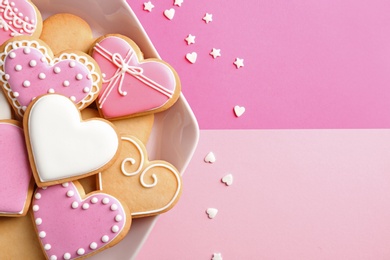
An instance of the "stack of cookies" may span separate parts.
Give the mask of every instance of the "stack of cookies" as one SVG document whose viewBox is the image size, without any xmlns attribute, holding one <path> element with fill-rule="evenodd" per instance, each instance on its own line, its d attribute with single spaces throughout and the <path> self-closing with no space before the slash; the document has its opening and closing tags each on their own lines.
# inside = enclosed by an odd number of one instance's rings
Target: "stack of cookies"
<svg viewBox="0 0 390 260">
<path fill-rule="evenodd" d="M 180 174 L 173 164 L 162 160 L 150 161 L 145 147 L 153 126 L 154 114 L 170 108 L 177 100 L 180 94 L 180 81 L 174 69 L 164 61 L 157 59 L 144 59 L 140 49 L 130 38 L 117 34 L 108 34 L 95 39 L 88 24 L 79 17 L 64 13 L 54 15 L 43 21 L 38 9 L 30 2 L 25 0 L 2 0 L 0 4 L 0 143 L 1 155 L 0 159 L 1 185 L 0 214 L 1 246 L 0 259 L 80 259 L 88 257 L 115 245 L 131 230 L 132 219 L 160 214 L 172 208 L 179 199 L 182 187 Z"/>
</svg>

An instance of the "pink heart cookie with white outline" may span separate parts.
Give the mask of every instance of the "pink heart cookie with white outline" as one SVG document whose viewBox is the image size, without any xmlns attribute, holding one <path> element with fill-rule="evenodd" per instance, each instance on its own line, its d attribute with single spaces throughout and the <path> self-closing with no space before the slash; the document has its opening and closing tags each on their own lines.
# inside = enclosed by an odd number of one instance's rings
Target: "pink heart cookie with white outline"
<svg viewBox="0 0 390 260">
<path fill-rule="evenodd" d="M 118 200 L 114 197 L 100 192 L 93 192 L 85 196 L 83 189 L 78 182 L 68 182 L 66 183 L 37 189 L 32 203 L 32 213 L 38 236 L 42 247 L 47 259 L 72 259 L 82 257 L 90 256 L 112 246 L 120 241 L 127 233 L 131 224 L 131 218 L 128 218 L 129 213 L 127 208 Z"/>
<path fill-rule="evenodd" d="M 24 36 L 20 36 L 13 39 L 5 43 L 0 55 L 0 79 L 3 83 L 3 88 L 9 101 L 19 116 L 23 116 L 27 107 L 32 100 L 42 95 L 50 93 L 57 93 L 68 97 L 77 105 L 78 109 L 83 109 L 96 99 L 100 90 L 101 83 L 101 79 L 99 67 L 92 58 L 81 52 L 64 52 L 53 58 L 51 50 L 44 42 Z"/>
<path fill-rule="evenodd" d="M 19 122 L 12 120 L 0 120 L 0 170 L 1 168 L 0 175 L 1 180 L 0 185 L 0 215 L 11 216 L 21 216 L 25 215 L 29 207 L 33 191 L 34 183 L 28 157 L 23 130 Z"/>
<path fill-rule="evenodd" d="M 100 67 L 102 72 L 103 78 L 102 90 L 98 98 L 98 108 L 102 116 L 107 119 L 125 118 L 130 117 L 163 111 L 173 105 L 180 95 L 181 85 L 177 74 L 171 66 L 162 60 L 154 58 L 144 59 L 138 46 L 130 39 L 121 35 L 106 35 L 98 39 L 90 52 L 91 56 L 96 60 Z"/>
<path fill-rule="evenodd" d="M 42 19 L 41 15 L 39 11 L 34 4 L 27 0 L 4 0 L 0 2 L 0 44 L 13 37 L 20 35 L 39 36 L 42 30 Z"/>
</svg>

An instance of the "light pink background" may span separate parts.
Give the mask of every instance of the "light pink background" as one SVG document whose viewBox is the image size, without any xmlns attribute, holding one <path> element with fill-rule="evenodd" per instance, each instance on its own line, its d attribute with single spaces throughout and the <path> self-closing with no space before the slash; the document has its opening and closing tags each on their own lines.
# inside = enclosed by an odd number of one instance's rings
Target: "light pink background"
<svg viewBox="0 0 390 260">
<path fill-rule="evenodd" d="M 220 252 L 224 259 L 297 259 L 330 259 L 334 260 L 355 259 L 390 259 L 390 191 L 390 163 L 387 158 L 390 153 L 390 130 L 254 130 L 229 131 L 211 130 L 202 132 L 198 148 L 188 169 L 183 178 L 184 184 L 183 195 L 177 206 L 161 216 L 137 259 L 195 259 L 210 259 L 213 253 Z M 207 164 L 203 160 L 208 151 L 213 151 L 217 159 L 214 164 Z M 228 173 L 233 174 L 234 180 L 232 186 L 225 186 L 220 179 Z M 219 211 L 215 219 L 209 219 L 205 212 L 208 207 L 216 207 Z"/>
<path fill-rule="evenodd" d="M 201 129 L 286 128 L 377 128 L 390 127 L 390 18 L 390 2 L 386 0 L 323 0 L 311 1 L 307 0 L 287 1 L 249 0 L 245 1 L 225 0 L 185 0 L 180 8 L 173 5 L 174 0 L 151 0 L 155 6 L 150 13 L 143 10 L 143 4 L 147 0 L 134 0 L 129 2 L 161 56 L 175 67 L 181 78 L 183 85 L 183 92 L 190 103 L 198 119 Z M 247 111 L 238 121 L 232 112 L 235 105 L 245 106 Z M 198 53 L 198 61 L 192 65 L 184 58 L 186 53 L 194 51 Z M 172 21 L 164 17 L 163 11 L 173 7 L 176 12 Z M 212 48 L 220 48 L 222 56 L 214 60 L 209 54 Z M 233 64 L 236 57 L 244 58 L 244 67 L 237 69 Z M 195 44 L 187 45 L 185 39 L 188 34 L 196 35 Z M 213 14 L 213 21 L 207 24 L 202 19 L 206 12 Z"/>
</svg>

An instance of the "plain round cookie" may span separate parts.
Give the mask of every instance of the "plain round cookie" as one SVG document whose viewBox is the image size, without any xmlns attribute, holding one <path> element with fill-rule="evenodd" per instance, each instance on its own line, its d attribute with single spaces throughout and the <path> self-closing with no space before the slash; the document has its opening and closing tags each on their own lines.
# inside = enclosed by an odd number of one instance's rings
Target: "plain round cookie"
<svg viewBox="0 0 390 260">
<path fill-rule="evenodd" d="M 49 17 L 43 21 L 43 26 L 41 35 L 40 39 L 47 43 L 51 48 L 54 54 L 56 54 L 62 51 L 70 49 L 73 50 L 77 50 L 87 52 L 89 48 L 93 41 L 92 31 L 88 23 L 81 18 L 75 15 L 67 13 L 60 13 Z"/>
</svg>

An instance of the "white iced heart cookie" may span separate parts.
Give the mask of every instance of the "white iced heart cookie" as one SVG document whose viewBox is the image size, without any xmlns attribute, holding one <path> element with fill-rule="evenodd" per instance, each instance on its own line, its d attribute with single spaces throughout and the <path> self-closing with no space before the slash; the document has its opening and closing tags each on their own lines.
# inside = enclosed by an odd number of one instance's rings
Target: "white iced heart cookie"
<svg viewBox="0 0 390 260">
<path fill-rule="evenodd" d="M 211 219 L 215 218 L 216 214 L 217 216 L 218 210 L 219 209 L 213 208 L 208 208 L 206 211 L 207 214 L 210 219 Z"/>
<path fill-rule="evenodd" d="M 55 94 L 49 94 L 41 97 L 36 100 L 28 107 L 24 121 L 24 128 L 28 146 L 30 160 L 36 182 L 39 187 L 51 185 L 79 178 L 82 176 L 88 176 L 98 172 L 108 167 L 116 155 L 119 147 L 119 138 L 113 126 L 107 121 L 99 118 L 82 121 L 78 109 L 70 99 L 64 96 Z"/>
</svg>

